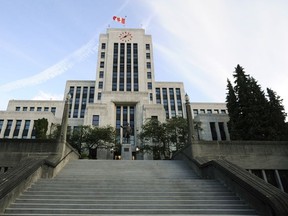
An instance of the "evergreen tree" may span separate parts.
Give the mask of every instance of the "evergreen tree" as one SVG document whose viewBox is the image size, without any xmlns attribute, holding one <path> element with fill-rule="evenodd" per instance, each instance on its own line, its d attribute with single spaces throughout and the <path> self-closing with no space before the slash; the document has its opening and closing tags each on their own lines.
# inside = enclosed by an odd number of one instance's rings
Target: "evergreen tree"
<svg viewBox="0 0 288 216">
<path fill-rule="evenodd" d="M 261 87 L 253 77 L 246 75 L 244 69 L 238 64 L 233 75 L 235 80 L 234 82 L 235 86 L 228 80 L 227 88 L 228 92 L 226 98 L 227 106 L 230 119 L 228 125 L 230 132 L 230 136 L 232 140 L 275 140 L 284 139 L 285 131 L 285 118 L 286 116 L 282 102 L 275 92 L 267 89 L 269 101 L 265 96 L 265 94 Z"/>
<path fill-rule="evenodd" d="M 268 88 L 267 89 L 268 104 L 268 108 L 269 116 L 268 114 L 269 126 L 270 135 L 269 133 L 269 139 L 274 140 L 283 140 L 288 138 L 286 137 L 288 133 L 285 122 L 285 119 L 287 115 L 285 112 L 284 107 L 282 104 L 282 100 L 272 89 Z"/>
</svg>

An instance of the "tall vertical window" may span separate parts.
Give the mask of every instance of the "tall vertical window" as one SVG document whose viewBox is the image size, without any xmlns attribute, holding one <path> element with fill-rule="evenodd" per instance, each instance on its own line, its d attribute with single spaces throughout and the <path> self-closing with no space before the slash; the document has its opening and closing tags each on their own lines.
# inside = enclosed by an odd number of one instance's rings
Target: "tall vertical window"
<svg viewBox="0 0 288 216">
<path fill-rule="evenodd" d="M 218 122 L 220 132 L 221 140 L 226 140 L 226 134 L 224 128 L 224 123 L 222 122 Z"/>
<path fill-rule="evenodd" d="M 85 86 L 83 88 L 82 96 L 82 100 L 80 114 L 80 118 L 84 118 L 85 112 L 87 101 L 88 92 L 88 88 L 89 87 Z"/>
<path fill-rule="evenodd" d="M 79 110 L 80 102 L 81 86 L 77 86 L 76 90 L 75 101 L 74 105 L 73 118 L 78 118 L 78 114 Z"/>
<path fill-rule="evenodd" d="M 169 88 L 169 92 L 170 104 L 171 115 L 172 117 L 176 117 L 175 101 L 174 93 L 174 89 L 173 88 Z"/>
<path fill-rule="evenodd" d="M 166 113 L 166 117 L 168 120 L 169 116 L 169 112 L 168 101 L 167 88 L 162 88 L 163 102 L 164 108 Z"/>
<path fill-rule="evenodd" d="M 99 115 L 93 115 L 92 120 L 92 125 L 95 126 L 99 126 Z"/>
<path fill-rule="evenodd" d="M 156 102 L 157 104 L 161 104 L 161 97 L 160 88 L 156 88 Z"/>
<path fill-rule="evenodd" d="M 0 119 L 0 133 L 1 133 L 3 126 L 4 120 L 2 119 Z"/>
<path fill-rule="evenodd" d="M 71 96 L 71 101 L 73 101 L 74 93 L 74 88 L 75 90 L 74 86 L 70 86 L 69 93 Z M 70 103 L 69 108 L 69 117 L 68 115 L 69 119 L 71 117 L 72 103 Z"/>
<path fill-rule="evenodd" d="M 125 76 L 124 78 L 125 71 L 124 73 L 125 53 L 125 45 L 126 44 L 122 43 L 120 45 L 120 76 L 119 89 L 120 91 L 124 91 L 124 82 Z"/>
<path fill-rule="evenodd" d="M 94 96 L 95 88 L 94 87 L 90 87 L 89 96 L 89 103 L 93 103 L 94 101 Z"/>
<path fill-rule="evenodd" d="M 153 101 L 153 93 L 148 94 L 150 95 L 149 98 L 150 96 L 150 101 Z"/>
<path fill-rule="evenodd" d="M 13 121 L 14 120 L 9 120 L 8 119 L 7 124 L 4 134 L 4 138 L 8 138 L 10 133 Z"/>
<path fill-rule="evenodd" d="M 212 138 L 212 140 L 217 140 L 218 139 L 216 129 L 215 122 L 210 122 L 210 127 Z"/>
<path fill-rule="evenodd" d="M 117 87 L 118 73 L 118 43 L 114 43 L 113 59 L 113 67 L 112 82 L 112 91 L 117 91 Z"/>
<path fill-rule="evenodd" d="M 179 116 L 183 117 L 183 110 L 182 106 L 181 93 L 180 88 L 176 88 L 176 98 L 177 102 L 178 114 Z"/>
<path fill-rule="evenodd" d="M 127 57 L 126 73 L 126 91 L 131 91 L 131 80 L 132 82 L 131 77 L 131 43 L 128 43 L 127 46 L 127 55 L 126 59 Z"/>
<path fill-rule="evenodd" d="M 100 64 L 100 68 L 104 68 L 104 61 L 101 61 Z"/>
<path fill-rule="evenodd" d="M 25 120 L 24 129 L 22 134 L 22 138 L 27 138 L 29 130 L 30 124 L 30 120 Z"/>
<path fill-rule="evenodd" d="M 13 138 L 18 138 L 19 133 L 21 126 L 21 124 L 22 120 L 16 120 L 16 123 L 15 128 L 13 134 Z"/>
<path fill-rule="evenodd" d="M 104 71 L 100 71 L 99 74 L 99 78 L 103 78 L 104 76 Z"/>
<path fill-rule="evenodd" d="M 133 69 L 134 85 L 134 91 L 139 91 L 138 72 L 138 45 L 139 44 L 135 43 L 133 45 L 133 62 L 134 66 Z"/>
<path fill-rule="evenodd" d="M 106 44 L 104 43 L 101 44 L 101 49 L 106 49 Z"/>
</svg>

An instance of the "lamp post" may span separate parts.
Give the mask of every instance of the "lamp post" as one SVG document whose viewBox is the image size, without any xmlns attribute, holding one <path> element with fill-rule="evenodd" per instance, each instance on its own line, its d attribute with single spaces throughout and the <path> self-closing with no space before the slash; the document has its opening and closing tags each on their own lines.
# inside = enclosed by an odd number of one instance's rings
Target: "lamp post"
<svg viewBox="0 0 288 216">
<path fill-rule="evenodd" d="M 191 144 L 192 144 L 192 142 L 194 138 L 194 128 L 192 114 L 191 110 L 190 101 L 188 94 L 186 92 L 185 98 L 185 102 L 187 118 L 188 128 L 188 143 Z"/>
<path fill-rule="evenodd" d="M 71 96 L 69 93 L 66 96 L 65 101 L 63 113 L 62 118 L 61 126 L 61 130 L 59 139 L 58 144 L 58 153 L 61 153 L 63 157 L 63 155 L 65 150 L 66 140 L 67 133 L 68 121 L 69 107 Z"/>
</svg>

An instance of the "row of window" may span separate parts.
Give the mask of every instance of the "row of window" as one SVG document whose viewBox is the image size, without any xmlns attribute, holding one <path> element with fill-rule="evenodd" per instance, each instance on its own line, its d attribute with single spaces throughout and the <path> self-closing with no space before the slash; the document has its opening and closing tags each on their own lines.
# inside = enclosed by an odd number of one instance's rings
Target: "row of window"
<svg viewBox="0 0 288 216">
<path fill-rule="evenodd" d="M 12 138 L 28 138 L 28 134 L 30 126 L 31 120 L 16 120 L 16 122 L 14 128 L 12 128 L 13 122 L 15 120 L 7 120 L 6 126 L 7 127 L 3 128 L 4 124 L 4 120 L 2 119 L 0 119 L 0 135 L 3 129 L 4 131 L 3 138 L 10 138 L 12 132 Z M 35 131 L 33 127 L 32 131 L 31 138 L 35 138 Z M 24 127 L 23 125 L 22 131 L 20 131 L 22 126 L 22 122 L 24 122 Z"/>
<path fill-rule="evenodd" d="M 56 107 L 51 107 L 51 110 L 50 107 L 36 107 L 36 110 L 35 107 L 29 107 L 29 111 L 33 112 L 34 111 L 42 112 L 41 111 L 47 112 L 51 111 L 55 116 L 56 111 Z M 21 111 L 21 107 L 22 109 L 22 111 L 28 111 L 28 107 L 24 106 L 24 107 L 17 106 L 15 109 L 15 111 Z"/>
<path fill-rule="evenodd" d="M 219 109 L 221 110 L 217 109 L 212 109 L 214 110 L 210 109 L 193 109 L 193 113 L 195 117 L 196 115 L 201 114 L 214 114 L 212 113 L 217 114 L 225 114 L 228 112 L 224 109 Z"/>
<path fill-rule="evenodd" d="M 163 89 L 157 88 L 155 89 L 156 97 L 156 103 L 159 104 L 163 104 L 164 108 L 166 112 L 166 118 L 175 117 L 178 115 L 179 116 L 183 116 L 183 110 L 182 105 L 181 92 L 180 88 L 175 88 L 177 89 L 171 88 L 170 87 L 167 91 L 167 88 L 161 88 Z M 177 107 L 178 112 L 177 114 L 176 108 Z M 176 96 L 175 98 L 175 94 L 176 92 Z M 167 103 L 171 102 L 170 103 L 170 104 Z M 170 114 L 169 112 L 170 109 Z M 168 91 L 169 89 L 169 93 Z M 175 89 L 175 93 L 174 91 Z"/>
<path fill-rule="evenodd" d="M 79 118 L 79 110 L 80 112 L 80 118 L 84 118 L 86 106 L 87 106 L 87 103 L 93 103 L 94 101 L 95 86 L 87 87 L 89 86 L 77 86 L 75 89 L 75 86 L 71 86 L 69 90 L 70 96 L 71 94 L 71 99 L 72 103 L 70 103 L 69 110 L 69 118 L 73 117 L 74 118 Z M 82 91 L 82 95 L 81 93 Z"/>
</svg>

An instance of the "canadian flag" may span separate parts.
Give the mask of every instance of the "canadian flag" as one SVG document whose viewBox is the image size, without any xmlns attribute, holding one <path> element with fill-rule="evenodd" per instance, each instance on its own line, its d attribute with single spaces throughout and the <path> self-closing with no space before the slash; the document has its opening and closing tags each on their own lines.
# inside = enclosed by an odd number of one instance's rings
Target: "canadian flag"
<svg viewBox="0 0 288 216">
<path fill-rule="evenodd" d="M 113 20 L 119 22 L 123 24 L 125 24 L 125 18 L 114 16 L 113 15 Z"/>
</svg>

